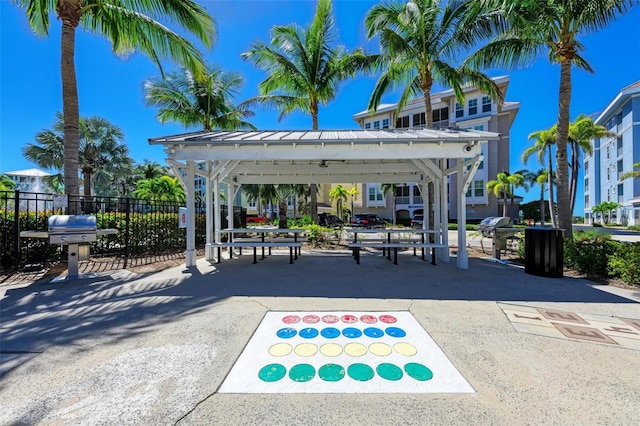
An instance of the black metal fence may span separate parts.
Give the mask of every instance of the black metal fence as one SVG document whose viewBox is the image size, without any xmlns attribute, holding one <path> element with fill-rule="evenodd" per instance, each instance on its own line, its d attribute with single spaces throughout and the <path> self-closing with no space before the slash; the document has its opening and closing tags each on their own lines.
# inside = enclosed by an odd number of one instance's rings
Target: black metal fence
<svg viewBox="0 0 640 426">
<path fill-rule="evenodd" d="M 77 214 L 90 214 L 96 216 L 98 229 L 115 229 L 117 233 L 99 236 L 96 242 L 91 243 L 91 256 L 105 257 L 109 256 L 130 258 L 178 253 L 186 249 L 186 229 L 178 226 L 180 207 L 185 207 L 184 203 L 174 202 L 148 201 L 130 198 L 114 197 L 61 197 L 55 194 L 14 191 L 4 192 L 0 191 L 0 242 L 2 250 L 0 264 L 1 268 L 19 268 L 29 264 L 44 264 L 66 259 L 64 253 L 65 247 L 49 244 L 48 238 L 37 238 L 21 236 L 21 231 L 35 231 L 46 232 L 48 228 L 48 217 L 54 214 L 66 214 L 71 211 Z M 194 207 L 195 217 L 196 248 L 203 248 L 206 242 L 206 222 L 205 203 L 197 202 Z M 234 226 L 246 226 L 246 209 L 234 205 Z M 222 206 L 222 228 L 227 227 L 227 206 Z"/>
</svg>

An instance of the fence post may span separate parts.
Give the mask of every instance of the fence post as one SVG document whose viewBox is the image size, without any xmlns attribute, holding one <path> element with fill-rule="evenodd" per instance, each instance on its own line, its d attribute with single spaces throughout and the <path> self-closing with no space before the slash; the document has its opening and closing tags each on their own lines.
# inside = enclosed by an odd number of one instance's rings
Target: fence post
<svg viewBox="0 0 640 426">
<path fill-rule="evenodd" d="M 128 259 L 129 253 L 129 240 L 130 218 L 130 208 L 131 202 L 130 197 L 127 197 L 126 199 L 125 232 L 125 251 L 124 256 L 125 254 L 125 259 Z"/>
<path fill-rule="evenodd" d="M 14 260 L 15 258 L 14 266 L 17 270 L 20 263 L 20 209 L 19 200 L 20 202 L 19 190 L 14 190 L 14 224 L 15 222 L 14 231 Z"/>
</svg>

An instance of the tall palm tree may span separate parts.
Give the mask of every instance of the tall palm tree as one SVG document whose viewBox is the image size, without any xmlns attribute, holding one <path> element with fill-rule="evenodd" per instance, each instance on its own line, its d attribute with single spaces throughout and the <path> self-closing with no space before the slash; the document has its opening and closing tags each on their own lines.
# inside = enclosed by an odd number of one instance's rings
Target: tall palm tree
<svg viewBox="0 0 640 426">
<path fill-rule="evenodd" d="M 253 111 L 233 106 L 233 98 L 241 90 L 244 79 L 239 73 L 226 72 L 209 64 L 205 74 L 198 76 L 186 68 L 170 73 L 163 78 L 159 77 L 147 80 L 144 84 L 145 98 L 147 106 L 154 106 L 158 108 L 156 116 L 161 123 L 170 122 L 177 122 L 189 128 L 200 124 L 204 130 L 221 129 L 227 130 L 244 129 L 257 129 L 244 119 L 253 116 Z"/>
<path fill-rule="evenodd" d="M 556 139 L 556 126 L 551 127 L 553 128 L 533 132 L 528 136 L 528 140 L 535 139 L 535 144 L 524 151 L 521 157 L 522 161 L 526 164 L 530 155 L 537 154 L 540 164 L 544 165 L 546 156 L 548 162 L 547 166 L 548 192 L 548 196 L 549 210 L 553 227 L 557 227 L 557 221 L 555 213 L 554 190 L 553 157 L 553 149 Z"/>
<path fill-rule="evenodd" d="M 565 236 L 572 239 L 572 215 L 570 199 L 569 181 L 568 150 L 572 77 L 572 67 L 576 66 L 590 72 L 594 71 L 581 54 L 585 47 L 579 40 L 580 36 L 595 32 L 605 27 L 635 4 L 638 0 L 554 0 L 542 1 L 520 0 L 479 0 L 474 2 L 476 13 L 486 13 L 487 9 L 494 11 L 498 35 L 479 50 L 472 61 L 476 66 L 487 67 L 500 67 L 519 66 L 532 61 L 540 54 L 546 52 L 550 61 L 560 65 L 560 75 L 556 142 L 558 206 L 559 226 L 565 230 Z"/>
<path fill-rule="evenodd" d="M 78 169 L 82 172 L 83 178 L 84 196 L 92 195 L 94 188 L 92 177 L 97 173 L 98 180 L 105 187 L 115 172 L 124 165 L 133 162 L 129 156 L 127 147 L 122 142 L 124 135 L 120 128 L 101 117 L 94 116 L 86 118 L 82 117 L 79 121 L 79 133 Z M 44 168 L 59 171 L 63 169 L 65 161 L 64 154 L 64 123 L 62 114 L 58 113 L 52 129 L 45 129 L 36 134 L 34 143 L 28 143 L 22 148 L 23 155 L 27 160 L 31 161 Z M 70 203 L 71 208 L 75 203 Z"/>
<path fill-rule="evenodd" d="M 511 211 L 512 215 L 514 209 L 513 207 L 515 203 L 515 193 L 516 189 L 521 188 L 527 188 L 527 184 L 525 178 L 522 174 L 516 172 L 513 174 L 508 175 L 508 180 L 510 185 Z"/>
<path fill-rule="evenodd" d="M 620 178 L 622 180 L 630 178 L 636 179 L 640 179 L 640 170 L 633 170 L 632 171 L 622 174 Z M 638 162 L 633 164 L 634 169 L 635 168 L 639 168 L 640 169 L 640 162 Z"/>
<path fill-rule="evenodd" d="M 485 35 L 471 22 L 465 20 L 471 3 L 467 1 L 450 0 L 442 10 L 440 0 L 412 0 L 405 3 L 391 2 L 375 5 L 368 13 L 365 19 L 365 24 L 368 38 L 379 37 L 384 69 L 376 84 L 369 101 L 368 110 L 375 111 L 385 93 L 396 88 L 402 90 L 396 113 L 399 113 L 411 97 L 422 96 L 424 102 L 426 126 L 432 127 L 431 91 L 434 83 L 451 87 L 460 103 L 464 103 L 463 85 L 471 83 L 498 102 L 503 102 L 503 95 L 491 78 L 466 65 L 457 66 L 453 65 L 459 52 L 469 49 Z M 428 184 L 428 210 L 433 211 L 433 183 Z M 429 214 L 429 227 L 433 229 L 434 214 Z"/>
<path fill-rule="evenodd" d="M 312 115 L 312 130 L 318 130 L 318 118 L 320 104 L 327 104 L 336 97 L 339 84 L 358 72 L 366 69 L 375 59 L 359 48 L 347 54 L 346 48 L 340 45 L 333 46 L 337 33 L 330 0 L 318 0 L 315 15 L 310 25 L 305 29 L 294 24 L 283 26 L 275 26 L 271 31 L 272 37 L 270 46 L 261 41 L 255 41 L 247 52 L 243 53 L 242 57 L 253 62 L 255 66 L 266 71 L 269 75 L 259 86 L 261 95 L 250 99 L 242 103 L 243 107 L 261 106 L 265 108 L 280 111 L 279 119 L 297 110 Z M 311 212 L 312 220 L 317 224 L 317 185 L 310 184 Z"/>
<path fill-rule="evenodd" d="M 200 53 L 189 41 L 167 27 L 166 22 L 170 22 L 196 36 L 207 48 L 211 46 L 215 38 L 215 24 L 202 5 L 193 0 L 170 1 L 144 0 L 133 1 L 111 0 L 15 0 L 19 6 L 25 8 L 31 28 L 39 35 L 48 36 L 50 15 L 54 15 L 61 21 L 61 70 L 64 125 L 64 165 L 65 193 L 71 195 L 79 194 L 78 171 L 79 125 L 79 109 L 77 83 L 75 64 L 75 42 L 76 30 L 79 26 L 89 32 L 102 35 L 111 42 L 114 52 L 121 55 L 138 50 L 146 54 L 159 66 L 161 59 L 168 57 L 195 70 L 203 70 L 203 61 Z M 71 203 L 72 213 L 76 213 L 76 203 Z"/>
<path fill-rule="evenodd" d="M 331 201 L 336 201 L 336 209 L 338 214 L 340 218 L 343 218 L 343 205 L 347 200 L 349 193 L 349 191 L 341 185 L 337 185 L 330 190 L 329 195 Z"/>
<path fill-rule="evenodd" d="M 615 137 L 616 134 L 608 131 L 605 126 L 595 124 L 593 118 L 581 113 L 569 126 L 569 133 L 568 140 L 570 144 L 572 154 L 570 164 L 571 174 L 570 187 L 571 213 L 573 214 L 576 199 L 580 165 L 581 161 L 581 153 L 584 152 L 590 155 L 594 151 L 590 141 L 596 138 L 611 137 Z"/>
<path fill-rule="evenodd" d="M 488 191 L 493 193 L 497 198 L 502 198 L 503 202 L 503 216 L 507 217 L 507 199 L 511 192 L 512 184 L 510 180 L 507 172 L 499 172 L 496 176 L 496 180 L 491 180 L 487 183 L 487 187 Z"/>
<path fill-rule="evenodd" d="M 287 223 L 288 201 L 289 199 L 294 197 L 296 193 L 296 187 L 292 184 L 278 184 L 275 188 L 275 192 L 278 205 L 278 227 L 282 229 L 287 228 Z"/>
</svg>

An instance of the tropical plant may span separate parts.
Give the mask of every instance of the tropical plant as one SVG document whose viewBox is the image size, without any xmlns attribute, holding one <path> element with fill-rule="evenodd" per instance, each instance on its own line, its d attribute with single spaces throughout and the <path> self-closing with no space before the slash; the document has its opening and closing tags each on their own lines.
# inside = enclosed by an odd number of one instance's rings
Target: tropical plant
<svg viewBox="0 0 640 426">
<path fill-rule="evenodd" d="M 390 192 L 392 196 L 392 224 L 395 225 L 396 223 L 396 201 L 395 203 L 396 197 L 395 199 L 397 185 L 392 183 L 384 183 L 382 184 L 381 185 L 381 191 L 385 197 Z"/>
<path fill-rule="evenodd" d="M 623 180 L 630 178 L 635 179 L 640 179 L 640 170 L 633 170 L 632 171 L 624 173 L 621 175 L 620 179 Z M 633 165 L 634 168 L 638 168 L 640 169 L 640 162 L 638 162 L 634 164 Z"/>
<path fill-rule="evenodd" d="M 205 74 L 197 76 L 190 70 L 186 68 L 167 74 L 164 78 L 158 77 L 145 81 L 144 86 L 146 105 L 159 108 L 156 116 L 161 123 L 174 122 L 182 124 L 186 127 L 201 125 L 204 130 L 221 129 L 227 130 L 244 129 L 256 130 L 255 126 L 244 120 L 254 115 L 252 111 L 233 106 L 233 98 L 241 90 L 244 79 L 239 73 L 227 72 L 219 68 L 209 65 Z"/>
<path fill-rule="evenodd" d="M 0 191 L 11 191 L 15 189 L 16 185 L 14 181 L 4 174 L 0 175 Z"/>
<path fill-rule="evenodd" d="M 167 174 L 167 168 L 161 165 L 155 161 L 151 161 L 146 158 L 143 163 L 136 166 L 136 170 L 142 179 L 151 179 L 155 178 L 160 177 Z"/>
<path fill-rule="evenodd" d="M 369 100 L 368 109 L 372 111 L 376 110 L 384 94 L 391 90 L 398 88 L 402 90 L 397 108 L 397 114 L 404 108 L 408 100 L 416 96 L 422 96 L 424 102 L 426 127 L 432 127 L 431 89 L 435 82 L 452 88 L 459 102 L 464 103 L 464 84 L 471 83 L 500 103 L 503 99 L 503 95 L 492 79 L 473 68 L 465 65 L 458 66 L 452 65 L 460 51 L 470 49 L 476 41 L 484 37 L 483 32 L 475 32 L 481 28 L 466 19 L 471 2 L 450 0 L 442 10 L 440 0 L 413 0 L 405 3 L 391 2 L 375 5 L 368 13 L 365 19 L 365 24 L 368 38 L 379 37 L 382 54 L 383 71 L 378 80 Z M 433 181 L 428 184 L 428 209 L 433 212 Z M 434 214 L 429 214 L 429 227 L 433 229 Z"/>
<path fill-rule="evenodd" d="M 338 185 L 334 187 L 329 191 L 330 201 L 336 201 L 336 210 L 340 218 L 344 218 L 343 204 L 346 202 L 349 194 L 349 191 L 341 185 Z"/>
<path fill-rule="evenodd" d="M 497 198 L 502 198 L 503 202 L 503 211 L 502 215 L 506 217 L 507 215 L 507 199 L 511 194 L 512 184 L 509 178 L 508 173 L 503 171 L 498 173 L 495 180 L 491 180 L 487 183 L 487 187 L 488 191 L 493 193 Z"/>
<path fill-rule="evenodd" d="M 84 195 L 89 196 L 97 192 L 96 187 L 101 188 L 111 194 L 111 180 L 120 168 L 133 162 L 129 156 L 127 146 L 120 142 L 124 139 L 124 135 L 120 128 L 101 117 L 94 116 L 86 118 L 82 117 L 79 121 L 79 136 L 80 140 L 77 165 L 83 176 Z M 53 128 L 40 131 L 35 135 L 35 143 L 29 143 L 24 146 L 22 151 L 25 158 L 46 169 L 61 171 L 64 166 L 64 149 L 63 135 L 65 127 L 62 114 L 58 113 Z"/>
<path fill-rule="evenodd" d="M 621 206 L 616 202 L 612 201 L 605 201 L 600 204 L 602 211 L 603 216 L 605 219 L 605 223 L 607 223 L 611 221 L 612 215 L 612 211 L 617 209 Z M 603 214 L 607 212 L 606 216 Z"/>
<path fill-rule="evenodd" d="M 550 61 L 560 65 L 560 74 L 556 144 L 558 208 L 559 226 L 565 230 L 565 236 L 572 239 L 572 216 L 569 186 L 569 169 L 567 149 L 569 138 L 572 73 L 572 67 L 576 66 L 590 72 L 594 71 L 581 54 L 585 47 L 579 40 L 580 36 L 598 31 L 603 28 L 635 4 L 637 0 L 554 0 L 542 1 L 520 0 L 483 0 L 471 2 L 475 7 L 470 15 L 492 16 L 497 36 L 476 52 L 472 57 L 470 63 L 483 68 L 517 67 L 532 61 L 540 54 L 546 51 Z M 492 28 L 489 24 L 484 28 Z"/>
<path fill-rule="evenodd" d="M 283 229 L 287 227 L 288 200 L 296 195 L 296 189 L 294 185 L 290 184 L 279 184 L 275 186 L 275 193 L 278 204 L 278 211 L 279 223 L 278 227 Z"/>
<path fill-rule="evenodd" d="M 594 220 L 600 215 L 600 219 L 602 224 L 604 224 L 604 214 L 605 210 L 603 205 L 599 204 L 592 207 L 591 210 Z"/>
<path fill-rule="evenodd" d="M 200 52 L 186 39 L 168 27 L 165 22 L 171 22 L 194 35 L 209 48 L 215 39 L 215 24 L 202 5 L 193 0 L 169 1 L 145 0 L 132 1 L 110 0 L 15 0 L 19 6 L 25 8 L 30 26 L 38 35 L 48 35 L 51 15 L 55 15 L 61 22 L 61 70 L 64 124 L 63 136 L 65 193 L 72 195 L 79 194 L 78 171 L 79 145 L 79 112 L 77 83 L 75 65 L 75 42 L 76 30 L 79 26 L 89 32 L 102 35 L 110 41 L 116 54 L 125 55 L 137 50 L 146 54 L 160 67 L 162 58 L 168 57 L 195 70 L 203 70 L 204 66 Z M 71 203 L 71 213 L 75 213 L 76 203 Z"/>
<path fill-rule="evenodd" d="M 357 49 L 347 54 L 346 47 L 331 45 L 337 36 L 330 0 L 319 0 L 313 20 L 309 26 L 304 29 L 294 24 L 283 26 L 275 26 L 272 30 L 271 47 L 261 41 L 255 41 L 247 52 L 243 53 L 242 57 L 253 62 L 255 66 L 266 71 L 269 75 L 259 86 L 261 95 L 250 99 L 240 105 L 246 109 L 255 106 L 280 111 L 279 119 L 297 110 L 311 115 L 313 131 L 318 129 L 319 104 L 327 104 L 336 97 L 339 84 L 359 71 L 364 70 L 372 63 L 372 58 L 361 49 Z M 318 220 L 317 205 L 317 184 L 310 184 L 311 215 L 315 224 Z"/>
<path fill-rule="evenodd" d="M 526 149 L 521 156 L 522 161 L 526 164 L 530 155 L 537 154 L 540 164 L 544 165 L 546 155 L 546 157 L 548 162 L 547 173 L 549 211 L 551 216 L 552 226 L 557 227 L 557 221 L 555 213 L 553 170 L 553 153 L 552 149 L 555 144 L 555 125 L 550 129 L 541 130 L 530 133 L 528 137 L 529 140 L 534 139 L 536 140 L 534 145 Z"/>
<path fill-rule="evenodd" d="M 181 202 L 186 201 L 186 195 L 182 186 L 178 179 L 166 175 L 158 178 L 148 179 L 149 180 L 144 179 L 137 182 L 137 189 L 133 192 L 133 196 L 139 199 L 151 201 L 158 201 Z"/>
<path fill-rule="evenodd" d="M 614 133 L 608 131 L 604 126 L 595 124 L 593 118 L 581 113 L 569 126 L 569 133 L 568 140 L 570 144 L 572 153 L 570 162 L 571 176 L 569 188 L 571 205 L 571 213 L 573 214 L 576 199 L 580 165 L 582 151 L 590 155 L 593 151 L 591 140 L 596 138 L 611 137 L 616 137 Z"/>
</svg>

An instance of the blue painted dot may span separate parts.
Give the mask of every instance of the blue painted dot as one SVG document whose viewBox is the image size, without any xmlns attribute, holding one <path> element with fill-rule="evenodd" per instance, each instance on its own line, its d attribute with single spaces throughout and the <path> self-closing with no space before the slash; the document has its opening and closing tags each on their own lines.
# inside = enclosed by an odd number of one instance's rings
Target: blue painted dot
<svg viewBox="0 0 640 426">
<path fill-rule="evenodd" d="M 381 329 L 374 327 L 369 327 L 364 330 L 364 334 L 369 337 L 374 338 L 378 338 L 383 337 L 384 333 Z"/>
<path fill-rule="evenodd" d="M 317 329 L 308 327 L 310 328 L 305 328 L 300 330 L 299 334 L 301 338 L 309 339 L 317 337 L 319 333 Z"/>
<path fill-rule="evenodd" d="M 362 332 L 359 329 L 351 327 L 350 327 L 343 329 L 342 333 L 345 337 L 350 338 L 357 338 L 362 336 Z"/>
<path fill-rule="evenodd" d="M 328 327 L 321 330 L 321 335 L 326 338 L 331 339 L 335 338 L 339 336 L 340 336 L 340 331 L 336 328 L 330 327 Z"/>
<path fill-rule="evenodd" d="M 398 337 L 398 338 L 406 336 L 406 332 L 402 329 L 397 327 L 387 327 L 385 331 L 389 336 L 394 337 Z"/>
<path fill-rule="evenodd" d="M 288 328 L 283 328 L 277 331 L 277 336 L 284 339 L 292 338 L 292 337 L 296 336 L 297 332 L 294 328 L 292 328 L 286 327 Z"/>
</svg>

